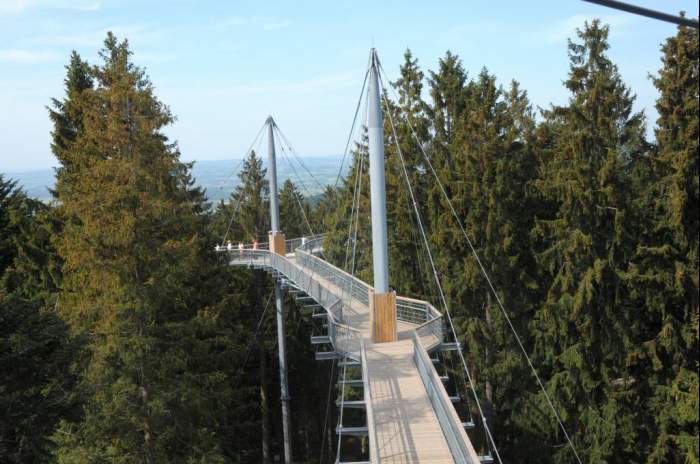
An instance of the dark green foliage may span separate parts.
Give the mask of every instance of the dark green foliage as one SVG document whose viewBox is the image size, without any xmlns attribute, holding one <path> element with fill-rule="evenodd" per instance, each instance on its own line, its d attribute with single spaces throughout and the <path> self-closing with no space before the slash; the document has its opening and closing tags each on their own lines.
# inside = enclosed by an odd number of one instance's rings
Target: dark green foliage
<svg viewBox="0 0 700 464">
<path fill-rule="evenodd" d="M 633 111 L 634 97 L 608 55 L 608 28 L 595 21 L 585 24 L 569 44 L 568 104 L 545 109 L 538 123 L 524 90 L 514 81 L 504 87 L 487 69 L 468 75 L 459 57 L 449 52 L 425 76 L 409 49 L 384 103 L 390 283 L 399 294 L 427 299 L 443 310 L 406 181 L 411 186 L 466 359 L 504 462 L 573 463 L 575 458 L 517 346 L 504 317 L 423 156 L 424 148 L 444 186 L 584 462 L 698 463 L 698 33 L 683 27 L 662 46 L 662 67 L 653 80 L 659 92 L 655 145 L 645 140 L 645 115 Z M 66 68 L 65 96 L 51 101 L 52 149 L 59 163 L 53 206 L 30 199 L 0 174 L 0 462 L 208 462 L 270 462 L 283 451 L 272 279 L 262 271 L 228 266 L 225 257 L 212 251 L 215 243 L 266 242 L 270 227 L 268 174 L 254 151 L 248 155 L 230 198 L 211 211 L 201 191 L 193 187 L 189 165 L 180 161 L 178 148 L 162 132 L 174 120 L 143 71 L 132 63 L 129 45 L 108 34 L 98 67 L 89 65 L 74 51 Z M 325 231 L 325 258 L 372 283 L 372 258 L 366 131 L 354 148 L 348 175 L 311 204 L 290 180 L 280 190 L 281 229 L 289 239 Z M 334 440 L 335 411 L 330 366 L 315 362 L 308 336 L 324 331 L 287 296 L 285 320 L 296 462 L 320 462 L 334 454 Z M 449 367 L 451 393 L 470 396 L 457 368 Z M 469 435 L 481 451 L 487 450 L 479 429 Z M 461 413 L 476 412 L 473 402 L 459 405 Z"/>
<path fill-rule="evenodd" d="M 310 208 L 308 203 L 292 181 L 287 179 L 283 185 L 279 195 L 280 225 L 284 225 L 283 231 L 288 238 L 294 238 L 315 233 L 312 225 L 308 222 L 310 214 Z"/>
<path fill-rule="evenodd" d="M 640 321 L 644 332 L 639 348 L 631 358 L 639 374 L 646 412 L 653 424 L 648 441 L 648 462 L 697 463 L 700 458 L 698 447 L 698 142 L 698 31 L 680 27 L 676 36 L 668 39 L 662 48 L 662 68 L 654 82 L 660 94 L 657 104 L 658 116 L 656 134 L 658 148 L 635 167 L 647 180 L 636 187 L 639 216 L 639 243 L 627 276 L 637 305 L 646 309 L 644 316 Z"/>
<path fill-rule="evenodd" d="M 31 199 L 0 175 L 0 228 L 2 265 L 0 273 L 0 452 L 3 462 L 48 462 L 53 448 L 50 438 L 58 421 L 70 413 L 73 405 L 70 389 L 73 379 L 67 370 L 71 361 L 72 347 L 67 341 L 67 328 L 54 312 L 57 304 L 56 289 L 60 282 L 60 274 L 55 252 L 50 245 L 49 238 L 54 231 L 50 207 Z"/>
<path fill-rule="evenodd" d="M 632 112 L 633 97 L 621 80 L 616 67 L 606 56 L 608 28 L 595 21 L 584 26 L 578 33 L 578 42 L 569 42 L 570 74 L 565 84 L 571 93 L 569 104 L 545 112 L 546 122 L 553 132 L 554 142 L 544 150 L 540 175 L 535 184 L 538 193 L 551 209 L 539 218 L 534 229 L 538 262 L 546 274 L 547 295 L 531 323 L 536 342 L 535 353 L 549 380 L 550 393 L 559 399 L 557 406 L 584 460 L 626 462 L 637 453 L 638 439 L 633 417 L 633 394 L 625 380 L 631 376 L 624 356 L 635 344 L 633 313 L 625 309 L 629 302 L 621 277 L 627 267 L 631 251 L 630 199 L 624 165 L 642 154 L 644 129 L 643 116 Z M 571 451 L 563 448 L 555 457 L 555 462 L 571 462 Z M 553 426 L 555 434 L 547 439 L 553 442 L 561 439 Z"/>
<path fill-rule="evenodd" d="M 80 368 L 79 396 L 82 403 L 82 416 L 77 421 L 64 421 L 55 433 L 59 462 L 92 462 L 97 459 L 118 462 L 202 461 L 217 462 L 224 459 L 214 434 L 218 398 L 226 392 L 225 375 L 203 362 L 216 338 L 216 316 L 200 306 L 199 285 L 205 266 L 201 233 L 204 223 L 201 214 L 205 209 L 201 192 L 192 188 L 187 166 L 179 162 L 177 147 L 169 143 L 160 129 L 174 120 L 166 107 L 153 96 L 152 86 L 141 69 L 131 64 L 129 47 L 110 34 L 100 55 L 105 63 L 89 70 L 95 85 L 74 97 L 81 110 L 82 129 L 59 159 L 64 169 L 58 171 L 57 194 L 66 223 L 59 245 L 64 277 L 59 310 L 75 336 L 88 336 L 84 361 Z"/>
</svg>

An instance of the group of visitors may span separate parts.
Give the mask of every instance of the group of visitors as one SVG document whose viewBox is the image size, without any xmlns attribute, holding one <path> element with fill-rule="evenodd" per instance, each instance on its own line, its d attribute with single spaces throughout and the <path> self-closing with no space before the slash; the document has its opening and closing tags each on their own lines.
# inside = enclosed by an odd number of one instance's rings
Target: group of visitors
<svg viewBox="0 0 700 464">
<path fill-rule="evenodd" d="M 221 245 L 217 244 L 215 247 L 215 251 L 233 251 L 233 243 L 229 240 L 226 245 Z M 255 239 L 252 244 L 252 250 L 259 250 L 259 243 L 257 239 Z M 239 242 L 238 247 L 239 253 L 242 254 L 245 248 L 243 242 Z"/>
</svg>

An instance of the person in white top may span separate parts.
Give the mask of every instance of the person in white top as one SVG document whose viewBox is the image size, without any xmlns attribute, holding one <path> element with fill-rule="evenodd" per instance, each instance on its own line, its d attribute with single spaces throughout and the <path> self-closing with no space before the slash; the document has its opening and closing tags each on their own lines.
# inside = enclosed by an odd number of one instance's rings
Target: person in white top
<svg viewBox="0 0 700 464">
<path fill-rule="evenodd" d="M 227 244 L 227 248 L 230 252 L 233 248 L 231 241 L 229 240 Z"/>
</svg>

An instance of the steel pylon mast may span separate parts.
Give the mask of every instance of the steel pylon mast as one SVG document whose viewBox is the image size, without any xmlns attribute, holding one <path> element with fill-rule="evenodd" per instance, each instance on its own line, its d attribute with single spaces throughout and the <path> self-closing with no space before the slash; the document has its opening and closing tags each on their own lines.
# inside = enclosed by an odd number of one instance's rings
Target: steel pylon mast
<svg viewBox="0 0 700 464">
<path fill-rule="evenodd" d="M 276 321 L 277 331 L 281 397 L 285 464 L 292 464 L 292 446 L 291 423 L 290 398 L 288 384 L 288 374 L 286 354 L 286 341 L 284 319 L 284 305 L 283 294 L 280 282 L 276 280 L 274 286 L 276 310 Z M 270 115 L 266 121 L 268 128 L 268 166 L 270 197 L 271 231 L 269 237 L 270 250 L 274 253 L 285 255 L 285 238 L 280 229 L 279 206 L 279 199 L 277 181 L 276 158 L 274 133 L 275 125 L 274 119 Z"/>
</svg>

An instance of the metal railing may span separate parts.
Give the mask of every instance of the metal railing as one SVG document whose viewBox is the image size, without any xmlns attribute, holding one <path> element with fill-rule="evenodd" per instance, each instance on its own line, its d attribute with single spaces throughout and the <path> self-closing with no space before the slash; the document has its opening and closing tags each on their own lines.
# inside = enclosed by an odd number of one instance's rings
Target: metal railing
<svg viewBox="0 0 700 464">
<path fill-rule="evenodd" d="M 406 322 L 413 323 L 419 325 L 431 320 L 434 316 L 432 313 L 432 305 L 431 305 L 425 301 L 412 299 L 405 297 L 397 297 L 396 301 L 397 319 Z"/>
<path fill-rule="evenodd" d="M 271 253 L 265 249 L 222 250 L 218 251 L 228 251 L 232 264 L 248 264 L 252 266 L 271 266 L 296 283 L 325 308 L 336 308 L 332 311 L 336 323 L 343 323 L 343 310 L 352 306 L 354 300 L 369 306 L 369 291 L 372 287 L 355 277 L 311 253 L 317 247 L 324 236 L 318 235 L 307 238 L 301 245 L 301 239 L 294 239 L 287 241 L 291 244 L 300 243 L 295 250 L 295 264 L 285 257 Z M 405 297 L 396 297 L 397 320 L 418 325 L 416 330 L 424 347 L 429 351 L 435 348 L 444 341 L 444 319 L 438 310 L 428 302 Z M 337 287 L 337 291 L 332 292 L 318 281 L 315 277 L 319 277 Z M 334 307 L 335 300 L 340 300 L 338 305 Z"/>
<path fill-rule="evenodd" d="M 426 321 L 419 325 L 415 332 L 419 340 L 426 351 L 430 351 L 439 346 L 445 340 L 445 330 L 444 319 L 438 310 L 429 303 L 420 301 L 426 305 L 425 312 L 427 317 Z"/>
<path fill-rule="evenodd" d="M 362 361 L 362 354 L 363 342 L 362 335 L 360 331 L 340 322 L 334 317 L 333 312 L 328 311 L 328 329 L 330 339 L 335 351 L 344 357 L 346 356 L 356 361 Z"/>
<path fill-rule="evenodd" d="M 285 249 L 287 253 L 295 252 L 299 247 L 307 251 L 311 251 L 313 248 L 318 246 L 318 242 L 324 238 L 325 234 L 316 234 L 314 235 L 306 236 L 298 238 L 289 239 L 285 241 Z"/>
<path fill-rule="evenodd" d="M 444 385 L 433 366 L 431 359 L 416 331 L 413 338 L 414 346 L 414 360 L 445 438 L 455 462 L 469 464 L 479 464 L 480 460 L 469 439 L 462 423 L 446 391 Z"/>
<path fill-rule="evenodd" d="M 308 269 L 313 269 L 316 274 L 338 287 L 341 291 L 342 295 L 338 295 L 342 298 L 344 307 L 350 307 L 352 304 L 352 298 L 366 305 L 370 304 L 368 292 L 371 287 L 362 281 L 322 259 L 317 257 L 310 253 L 300 248 L 296 250 L 296 261 L 299 265 Z"/>
<path fill-rule="evenodd" d="M 306 253 L 301 252 L 312 259 L 307 260 L 308 265 L 304 265 L 295 264 L 287 258 L 264 249 L 245 249 L 230 251 L 226 249 L 218 251 L 227 252 L 232 265 L 247 265 L 260 268 L 269 267 L 284 275 L 302 289 L 325 309 L 328 313 L 328 331 L 330 340 L 336 352 L 356 360 L 360 360 L 362 336 L 360 331 L 342 323 L 343 307 L 346 303 L 341 295 L 337 295 L 321 284 L 315 277 L 323 275 L 316 267 L 323 271 L 329 270 L 322 265 L 326 262 Z"/>
</svg>

